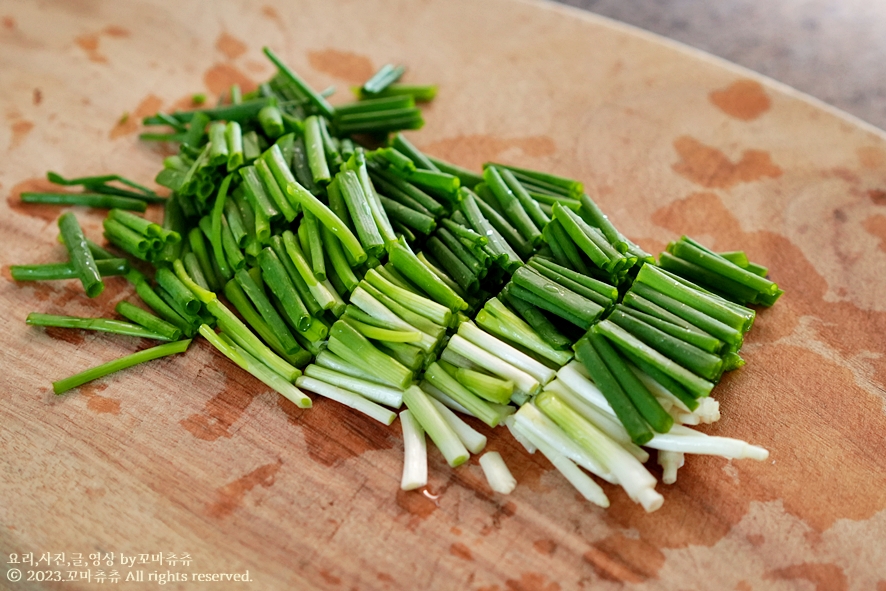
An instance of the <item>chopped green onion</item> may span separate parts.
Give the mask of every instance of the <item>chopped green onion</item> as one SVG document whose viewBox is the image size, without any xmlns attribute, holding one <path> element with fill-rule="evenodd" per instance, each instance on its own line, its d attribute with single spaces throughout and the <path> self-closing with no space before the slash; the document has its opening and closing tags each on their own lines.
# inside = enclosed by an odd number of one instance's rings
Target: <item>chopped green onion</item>
<svg viewBox="0 0 886 591">
<path fill-rule="evenodd" d="M 502 494 L 510 494 L 515 488 L 517 483 L 501 456 L 498 452 L 492 451 L 484 454 L 480 457 L 479 462 L 489 485 L 493 491 Z"/>
<path fill-rule="evenodd" d="M 723 372 L 723 361 L 721 357 L 706 351 L 682 339 L 656 327 L 644 320 L 617 308 L 607 318 L 651 347 L 699 375 L 713 381 L 718 381 Z"/>
<path fill-rule="evenodd" d="M 518 390 L 531 395 L 540 390 L 541 386 L 537 379 L 528 373 L 512 365 L 493 354 L 474 344 L 457 334 L 450 339 L 447 350 L 451 349 L 455 353 L 462 356 L 491 373 L 513 382 Z"/>
<path fill-rule="evenodd" d="M 72 263 L 52 263 L 48 264 L 28 265 L 11 265 L 9 268 L 12 278 L 17 281 L 29 281 L 52 280 L 75 279 L 79 278 L 77 270 Z M 129 270 L 129 264 L 126 259 L 116 258 L 95 260 L 100 276 L 108 276 L 125 275 Z"/>
<path fill-rule="evenodd" d="M 339 320 L 331 327 L 328 348 L 343 359 L 375 375 L 386 383 L 404 390 L 412 381 L 413 373 L 396 360 L 379 350 L 356 330 L 345 322 Z"/>
<path fill-rule="evenodd" d="M 471 322 L 464 322 L 459 326 L 457 334 L 506 362 L 520 369 L 530 375 L 543 385 L 553 379 L 555 372 L 534 359 L 479 328 Z"/>
<path fill-rule="evenodd" d="M 644 420 L 658 433 L 667 433 L 673 425 L 673 419 L 629 368 L 624 360 L 602 335 L 591 331 L 587 336 L 594 349 Z"/>
<path fill-rule="evenodd" d="M 326 276 L 324 250 L 324 246 L 321 239 L 316 217 L 310 211 L 306 211 L 299 227 L 299 237 L 303 231 L 305 232 L 310 253 L 311 267 L 315 278 L 319 281 L 326 281 Z"/>
<path fill-rule="evenodd" d="M 514 392 L 514 383 L 509 380 L 502 380 L 486 374 L 465 368 L 460 367 L 456 369 L 456 376 L 457 381 L 482 398 L 491 402 L 495 402 L 501 404 L 507 404 L 510 400 Z"/>
<path fill-rule="evenodd" d="M 521 406 L 514 416 L 514 422 L 534 443 L 538 441 L 544 442 L 556 451 L 590 472 L 598 476 L 609 483 L 616 484 L 617 480 L 606 465 L 598 460 L 595 454 L 588 452 L 561 429 L 558 425 L 531 403 L 527 403 Z"/>
<path fill-rule="evenodd" d="M 305 370 L 304 375 L 359 394 L 377 403 L 397 409 L 402 405 L 402 391 L 391 387 L 375 383 L 369 380 L 351 375 L 317 364 L 311 364 Z M 336 357 L 333 354 L 326 352 L 328 356 Z"/>
<path fill-rule="evenodd" d="M 151 331 L 141 326 L 127 322 L 104 318 L 87 318 L 34 313 L 30 313 L 25 321 L 29 325 L 51 327 L 73 328 L 85 330 L 92 330 L 116 334 L 162 340 L 171 340 L 165 336 Z"/>
<path fill-rule="evenodd" d="M 272 139 L 276 139 L 285 133 L 285 128 L 283 123 L 282 114 L 279 108 L 272 104 L 262 107 L 257 116 L 258 121 L 262 129 L 267 136 Z"/>
<path fill-rule="evenodd" d="M 326 185 L 331 181 L 331 177 L 324 149 L 323 138 L 320 125 L 320 119 L 316 116 L 310 116 L 305 121 L 304 139 L 307 157 L 312 176 L 314 182 L 321 185 Z"/>
<path fill-rule="evenodd" d="M 333 385 L 308 376 L 304 375 L 296 379 L 297 386 L 328 398 L 354 409 L 386 425 L 392 424 L 397 415 L 393 412 L 365 398 L 359 394 Z"/>
<path fill-rule="evenodd" d="M 390 85 L 385 89 L 379 92 L 372 94 L 365 92 L 362 87 L 354 87 L 353 89 L 356 95 L 361 99 L 367 99 L 389 97 L 397 97 L 405 95 L 412 96 L 416 102 L 429 102 L 436 96 L 437 90 L 437 85 L 415 85 L 394 83 Z"/>
<path fill-rule="evenodd" d="M 417 421 L 439 449 L 450 466 L 455 467 L 465 462 L 469 457 L 469 453 L 455 432 L 437 410 L 426 393 L 416 386 L 410 386 L 404 393 L 404 402 Z"/>
<path fill-rule="evenodd" d="M 467 303 L 433 273 L 406 247 L 400 244 L 393 244 L 389 252 L 389 257 L 395 268 L 429 295 L 431 299 L 447 307 L 454 312 L 467 309 Z"/>
<path fill-rule="evenodd" d="M 362 89 L 367 93 L 376 94 L 386 89 L 393 83 L 398 81 L 405 71 L 405 67 L 401 65 L 397 66 L 390 64 L 385 64 L 369 79 L 363 84 Z"/>
<path fill-rule="evenodd" d="M 301 408 L 311 408 L 312 400 L 289 381 L 277 373 L 253 356 L 250 351 L 238 344 L 226 333 L 217 334 L 208 325 L 204 324 L 200 326 L 199 332 L 217 349 L 239 366 Z"/>
<path fill-rule="evenodd" d="M 302 332 L 307 331 L 311 323 L 311 316 L 298 294 L 283 264 L 272 249 L 266 246 L 261 252 L 258 258 L 259 264 L 262 270 L 262 278 L 280 302 L 284 313 L 291 326 Z"/>
<path fill-rule="evenodd" d="M 540 355 L 559 365 L 563 365 L 572 358 L 572 353 L 567 350 L 558 350 L 554 348 L 545 341 L 527 324 L 509 310 L 497 298 L 492 298 L 476 316 L 476 322 L 484 329 Z"/>
<path fill-rule="evenodd" d="M 116 312 L 131 321 L 143 327 L 149 332 L 163 336 L 166 340 L 176 340 L 180 339 L 182 334 L 180 329 L 158 317 L 124 300 L 119 302 L 115 308 Z"/>
<path fill-rule="evenodd" d="M 545 392 L 536 399 L 537 406 L 582 447 L 602 461 L 633 500 L 641 504 L 647 512 L 656 511 L 663 503 L 663 497 L 653 489 L 656 481 L 635 458 L 560 400 L 552 392 Z"/>
<path fill-rule="evenodd" d="M 594 326 L 593 330 L 605 336 L 611 340 L 622 350 L 631 354 L 655 367 L 684 386 L 696 398 L 709 395 L 713 387 L 712 383 L 696 375 L 650 347 L 617 325 L 605 319 Z"/>
<path fill-rule="evenodd" d="M 143 200 L 111 195 L 83 193 L 22 192 L 20 198 L 23 203 L 32 203 L 62 205 L 78 205 L 96 208 L 113 208 L 143 212 L 147 209 L 146 202 Z"/>
<path fill-rule="evenodd" d="M 589 339 L 581 339 L 575 345 L 576 357 L 584 366 L 610 406 L 614 411 L 635 444 L 642 445 L 649 441 L 653 435 L 642 414 L 617 378 L 612 369 L 604 358 L 598 341 L 593 341 Z"/>
<path fill-rule="evenodd" d="M 58 219 L 58 223 L 63 241 L 69 253 L 72 265 L 85 290 L 86 294 L 91 298 L 97 297 L 104 289 L 104 285 L 94 258 L 81 228 L 74 214 L 69 212 L 64 214 Z"/>
<path fill-rule="evenodd" d="M 165 344 L 143 350 L 133 354 L 116 359 L 59 381 L 53 382 L 53 389 L 56 394 L 60 394 L 91 381 L 144 362 L 185 351 L 191 343 L 190 339 Z"/>
<path fill-rule="evenodd" d="M 294 86 L 302 94 L 307 97 L 314 106 L 323 115 L 328 118 L 332 118 L 334 114 L 334 109 L 323 97 L 311 89 L 300 77 L 287 67 L 273 51 L 269 47 L 264 47 L 263 51 L 266 55 L 278 69 L 280 75 L 288 82 Z"/>
<path fill-rule="evenodd" d="M 407 409 L 399 413 L 400 422 L 403 434 L 404 450 L 404 465 L 401 483 L 401 490 L 413 490 L 427 485 L 428 476 L 427 461 L 427 448 L 424 430 L 411 411 Z"/>
</svg>

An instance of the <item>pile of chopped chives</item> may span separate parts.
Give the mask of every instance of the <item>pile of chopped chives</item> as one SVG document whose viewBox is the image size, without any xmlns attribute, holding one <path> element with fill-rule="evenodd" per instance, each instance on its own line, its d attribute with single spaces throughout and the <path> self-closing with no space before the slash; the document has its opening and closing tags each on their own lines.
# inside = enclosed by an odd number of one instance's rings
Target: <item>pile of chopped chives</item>
<svg viewBox="0 0 886 591">
<path fill-rule="evenodd" d="M 168 342 L 53 383 L 58 394 L 131 365 L 184 350 L 198 333 L 236 364 L 302 408 L 312 406 L 304 390 L 332 399 L 389 425 L 400 415 L 406 458 L 401 488 L 407 491 L 427 484 L 426 433 L 453 468 L 483 451 L 487 440 L 459 415 L 472 417 L 491 427 L 505 425 L 529 452 L 541 451 L 587 500 L 606 507 L 609 500 L 589 474 L 619 485 L 649 512 L 662 505 L 655 479 L 643 465 L 655 448 L 665 483 L 673 483 L 686 452 L 765 460 L 767 451 L 740 441 L 704 435 L 687 427 L 719 419 L 719 407 L 709 394 L 725 372 L 743 366 L 739 351 L 756 315 L 746 304 L 772 306 L 783 292 L 741 251 L 717 253 L 684 235 L 656 259 L 619 232 L 577 180 L 499 163 L 487 163 L 480 174 L 424 154 L 399 132 L 424 125 L 419 103 L 433 99 L 437 87 L 401 84 L 404 67 L 387 64 L 355 92 L 358 100 L 334 107 L 268 49 L 264 50 L 278 73 L 251 93 L 234 86 L 212 107 L 147 117 L 143 124 L 168 127 L 168 131 L 142 134 L 142 140 L 176 142 L 180 152 L 166 158 L 155 182 L 171 190 L 169 199 L 118 175 L 66 179 L 53 172 L 47 178 L 59 185 L 84 187 L 85 193 L 22 194 L 23 201 L 111 208 L 103 223 L 105 238 L 121 257 L 86 239 L 72 212 L 59 217 L 60 239 L 69 251 L 70 262 L 11 267 L 16 281 L 79 279 L 89 298 L 102 293 L 104 275 L 124 275 L 145 307 L 122 300 L 115 309 L 125 320 L 29 314 L 28 324 L 102 331 Z M 479 459 L 493 491 L 508 494 L 516 484 L 501 455 L 491 452 Z M 164 203 L 162 225 L 135 214 L 154 203 Z M 127 255 L 153 267 L 153 278 L 131 267 Z"/>
</svg>

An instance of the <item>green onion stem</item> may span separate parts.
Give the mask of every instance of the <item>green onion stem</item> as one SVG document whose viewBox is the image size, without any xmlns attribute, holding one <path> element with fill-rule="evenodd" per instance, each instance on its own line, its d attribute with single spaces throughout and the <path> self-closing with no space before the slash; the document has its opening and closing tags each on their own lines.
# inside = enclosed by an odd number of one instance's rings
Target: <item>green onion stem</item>
<svg viewBox="0 0 886 591">
<path fill-rule="evenodd" d="M 678 325 L 655 315 L 649 314 L 621 304 L 616 306 L 616 310 L 648 324 L 663 332 L 695 346 L 709 353 L 718 354 L 724 346 L 723 342 L 677 317 Z"/>
<path fill-rule="evenodd" d="M 199 331 L 213 346 L 239 366 L 271 388 L 279 393 L 301 408 L 311 408 L 312 400 L 289 381 L 264 364 L 245 348 L 237 344 L 235 340 L 225 333 L 218 334 L 207 325 L 203 323 L 200 327 Z"/>
<path fill-rule="evenodd" d="M 123 335 L 161 340 L 171 340 L 165 336 L 151 331 L 139 325 L 112 319 L 102 318 L 88 318 L 34 313 L 30 313 L 25 321 L 29 325 L 51 327 L 72 328 L 97 331 Z"/>
<path fill-rule="evenodd" d="M 310 116 L 305 121 L 304 139 L 307 158 L 313 181 L 318 184 L 325 185 L 331 181 L 331 176 L 326 157 L 319 118 L 316 116 Z"/>
<path fill-rule="evenodd" d="M 298 386 L 340 403 L 356 410 L 386 425 L 392 424 L 397 415 L 393 412 L 366 398 L 360 394 L 339 387 L 309 376 L 305 375 L 295 380 Z"/>
<path fill-rule="evenodd" d="M 469 459 L 469 453 L 453 429 L 440 414 L 426 393 L 416 386 L 410 386 L 404 393 L 404 401 L 407 407 L 417 421 L 442 453 L 447 462 L 452 467 L 456 467 Z"/>
<path fill-rule="evenodd" d="M 467 303 L 443 282 L 431 271 L 406 247 L 400 244 L 395 244 L 390 248 L 389 257 L 395 268 L 416 285 L 428 294 L 432 300 L 449 308 L 452 312 L 467 309 Z"/>
<path fill-rule="evenodd" d="M 537 379 L 528 373 L 480 347 L 457 334 L 450 339 L 447 349 L 469 360 L 477 366 L 504 379 L 513 381 L 518 390 L 531 395 L 539 391 L 541 386 Z"/>
<path fill-rule="evenodd" d="M 340 242 L 326 227 L 321 225 L 320 227 L 321 239 L 325 247 L 326 254 L 329 258 L 329 262 L 349 293 L 353 291 L 357 286 L 359 281 L 348 263 L 346 256 Z"/>
<path fill-rule="evenodd" d="M 257 170 L 254 166 L 246 166 L 239 169 L 240 174 L 243 180 L 244 193 L 253 209 L 256 213 L 256 223 L 259 240 L 264 244 L 267 238 L 259 227 L 259 220 L 258 216 L 260 211 L 265 220 L 274 220 L 280 216 L 280 212 L 273 203 L 272 199 L 268 194 L 261 180 Z"/>
<path fill-rule="evenodd" d="M 130 321 L 143 327 L 149 332 L 163 336 L 166 340 L 177 340 L 181 338 L 182 334 L 180 329 L 151 313 L 124 300 L 119 302 L 115 308 L 116 312 Z"/>
<path fill-rule="evenodd" d="M 211 228 L 209 237 L 216 263 L 224 279 L 229 279 L 233 276 L 234 272 L 229 265 L 224 250 L 222 240 L 222 226 L 224 209 L 228 191 L 231 181 L 233 175 L 229 174 L 223 180 L 218 192 L 211 214 Z"/>
<path fill-rule="evenodd" d="M 596 266 L 607 271 L 611 269 L 610 259 L 589 235 L 590 228 L 573 210 L 556 203 L 553 207 L 553 215 L 562 226 L 566 233 L 580 250 L 585 253 Z"/>
<path fill-rule="evenodd" d="M 235 275 L 237 282 L 255 306 L 264 320 L 268 323 L 287 353 L 295 353 L 299 347 L 283 320 L 271 303 L 261 286 L 257 284 L 249 273 L 244 270 L 240 270 Z"/>
<path fill-rule="evenodd" d="M 714 384 L 698 376 L 667 357 L 656 351 L 617 325 L 605 319 L 594 326 L 592 330 L 607 337 L 622 350 L 655 367 L 685 387 L 691 394 L 697 398 L 709 395 Z"/>
<path fill-rule="evenodd" d="M 445 214 L 446 208 L 429 194 L 407 181 L 397 176 L 390 171 L 374 167 L 370 172 L 370 177 L 382 192 L 404 205 L 417 209 L 413 204 L 425 209 L 429 215 L 438 216 Z"/>
<path fill-rule="evenodd" d="M 257 117 L 258 122 L 265 134 L 272 139 L 276 139 L 286 132 L 280 109 L 276 105 L 268 104 L 259 111 Z"/>
<path fill-rule="evenodd" d="M 733 348 L 738 349 L 743 341 L 743 334 L 738 330 L 729 326 L 689 305 L 668 296 L 646 285 L 635 282 L 625 296 L 624 304 L 670 321 L 672 317 L 661 314 L 661 310 L 725 342 Z"/>
<path fill-rule="evenodd" d="M 556 349 L 563 349 L 568 348 L 572 341 L 558 330 L 537 306 L 516 297 L 511 294 L 511 286 L 505 286 L 501 294 L 504 299 L 517 313 L 525 321 L 541 336 L 543 340 Z"/>
<path fill-rule="evenodd" d="M 308 289 L 311 295 L 323 310 L 330 309 L 335 303 L 335 299 L 333 295 L 325 286 L 325 285 L 317 280 L 298 241 L 295 236 L 290 230 L 286 230 L 282 235 L 284 247 L 288 255 Z"/>
<path fill-rule="evenodd" d="M 49 264 L 27 265 L 13 265 L 9 267 L 12 278 L 17 281 L 29 281 L 75 279 L 79 278 L 77 270 L 72 263 L 51 263 Z M 129 270 L 129 264 L 126 259 L 118 258 L 96 260 L 96 266 L 101 276 L 108 276 L 125 275 Z"/>
<path fill-rule="evenodd" d="M 405 67 L 401 65 L 395 66 L 391 64 L 385 64 L 370 78 L 362 86 L 363 91 L 372 94 L 376 94 L 384 90 L 394 83 L 398 81 L 405 71 Z"/>
<path fill-rule="evenodd" d="M 58 224 L 61 234 L 77 276 L 80 280 L 88 297 L 93 298 L 102 293 L 104 286 L 95 260 L 89 248 L 81 227 L 73 213 L 68 212 L 59 217 Z"/>
<path fill-rule="evenodd" d="M 322 365 L 312 364 L 305 369 L 304 375 L 359 394 L 373 401 L 396 409 L 402 405 L 402 391 L 388 386 L 381 385 L 365 379 L 337 371 Z M 336 357 L 330 353 L 327 353 L 327 357 Z"/>
<path fill-rule="evenodd" d="M 307 97 L 316 109 L 323 115 L 328 118 L 332 118 L 334 114 L 334 109 L 322 96 L 311 89 L 301 78 L 285 65 L 275 53 L 269 47 L 264 47 L 263 51 L 265 54 L 278 69 L 280 75 L 291 84 L 297 88 L 300 93 Z"/>
<path fill-rule="evenodd" d="M 535 271 L 527 267 L 521 267 L 512 277 L 514 295 L 521 293 L 520 288 L 535 295 L 538 300 L 530 302 L 553 312 L 555 307 L 566 311 L 571 317 L 570 321 L 578 320 L 577 324 L 581 327 L 586 329 L 598 319 L 605 310 L 602 306 L 544 277 Z"/>
<path fill-rule="evenodd" d="M 747 313 L 739 313 L 735 309 L 725 305 L 713 297 L 690 287 L 668 275 L 658 268 L 651 265 L 643 265 L 634 282 L 642 283 L 659 292 L 691 307 L 741 332 L 746 332 L 753 322 L 754 314 L 752 310 L 747 309 Z"/>
<path fill-rule="evenodd" d="M 53 383 L 54 393 L 60 394 L 91 381 L 147 361 L 174 354 L 184 352 L 192 341 L 189 339 L 165 344 L 143 350 L 127 356 L 122 357 Z"/>
<path fill-rule="evenodd" d="M 252 304 L 235 279 L 233 279 L 225 284 L 224 293 L 228 300 L 240 314 L 246 322 L 268 345 L 274 352 L 289 364 L 297 368 L 302 367 L 310 363 L 312 355 L 307 351 L 301 348 L 293 354 L 287 353 L 272 329 L 264 320 Z"/>
<path fill-rule="evenodd" d="M 179 279 L 175 274 L 166 267 L 162 267 L 157 270 L 155 278 L 158 284 L 165 290 L 190 314 L 197 314 L 201 308 L 201 304 L 190 289 L 183 283 Z"/>
<path fill-rule="evenodd" d="M 401 485 L 402 490 L 413 490 L 427 485 L 428 474 L 427 463 L 427 447 L 424 430 L 411 412 L 407 409 L 398 413 L 403 434 L 404 452 L 404 464 Z"/>
<path fill-rule="evenodd" d="M 311 315 L 299 296 L 284 266 L 272 248 L 266 246 L 261 252 L 257 260 L 262 270 L 262 277 L 264 281 L 281 303 L 283 311 L 290 325 L 302 332 L 306 331 L 311 323 Z"/>
<path fill-rule="evenodd" d="M 571 359 L 572 355 L 569 351 L 555 349 L 545 341 L 527 324 L 511 312 L 497 299 L 493 298 L 487 302 L 485 308 L 477 313 L 476 321 L 483 329 L 532 351 L 550 360 L 557 365 L 563 365 Z"/>
<path fill-rule="evenodd" d="M 311 267 L 315 278 L 319 281 L 326 281 L 326 274 L 324 248 L 321 238 L 316 217 L 309 211 L 305 211 L 299 229 L 299 236 L 304 229 L 309 247 Z"/>
<path fill-rule="evenodd" d="M 673 425 L 673 419 L 643 384 L 628 367 L 626 363 L 602 335 L 592 332 L 586 336 L 596 352 L 644 420 L 658 433 L 667 433 Z M 638 443 L 632 436 L 632 440 Z"/>
<path fill-rule="evenodd" d="M 397 361 L 379 350 L 356 330 L 345 322 L 339 320 L 331 327 L 328 348 L 343 359 L 376 375 L 386 383 L 404 390 L 412 381 L 413 373 Z"/>
<path fill-rule="evenodd" d="M 24 203 L 63 205 L 76 205 L 97 208 L 114 208 L 144 212 L 147 206 L 144 200 L 111 195 L 84 193 L 34 192 L 21 192 L 20 199 Z"/>
<path fill-rule="evenodd" d="M 440 363 L 435 361 L 428 366 L 424 375 L 425 380 L 468 410 L 470 414 L 491 427 L 495 427 L 501 419 L 500 414 L 490 405 L 488 401 L 478 396 L 459 382 L 455 377 L 447 372 Z"/>
<path fill-rule="evenodd" d="M 285 220 L 291 223 L 295 218 L 297 214 L 296 210 L 284 194 L 270 168 L 268 164 L 267 152 L 264 156 L 259 158 L 254 161 L 255 170 L 262 182 L 264 188 L 271 201 L 282 214 Z"/>
<path fill-rule="evenodd" d="M 455 379 L 461 384 L 483 399 L 501 404 L 507 404 L 510 400 L 514 392 L 514 383 L 509 380 L 504 380 L 473 370 L 460 367 L 456 369 Z"/>
</svg>

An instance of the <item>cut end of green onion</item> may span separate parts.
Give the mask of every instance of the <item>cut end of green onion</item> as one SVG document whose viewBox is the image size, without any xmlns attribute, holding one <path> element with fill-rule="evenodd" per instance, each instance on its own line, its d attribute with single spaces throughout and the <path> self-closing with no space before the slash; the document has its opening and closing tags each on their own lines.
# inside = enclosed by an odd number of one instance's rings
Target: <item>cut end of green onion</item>
<svg viewBox="0 0 886 591">
<path fill-rule="evenodd" d="M 489 485 L 492 490 L 501 494 L 510 494 L 515 488 L 517 483 L 504 461 L 499 452 L 492 451 L 484 454 L 480 457 L 479 462 Z"/>
</svg>

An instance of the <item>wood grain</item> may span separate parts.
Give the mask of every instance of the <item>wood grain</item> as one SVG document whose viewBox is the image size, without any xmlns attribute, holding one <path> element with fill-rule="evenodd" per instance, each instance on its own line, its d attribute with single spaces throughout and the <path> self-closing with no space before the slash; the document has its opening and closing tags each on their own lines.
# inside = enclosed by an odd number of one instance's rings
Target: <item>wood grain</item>
<svg viewBox="0 0 886 591">
<path fill-rule="evenodd" d="M 44 3 L 0 2 L 0 118 L 0 210 L 0 368 L 0 558 L 14 552 L 188 552 L 194 563 L 182 572 L 250 572 L 253 582 L 228 587 L 266 589 L 450 589 L 536 591 L 580 589 L 886 589 L 886 459 L 881 448 L 886 428 L 886 302 L 886 180 L 884 135 L 768 80 L 660 39 L 560 6 L 499 0 L 415 1 L 224 3 L 67 1 Z M 761 312 L 744 351 L 749 363 L 715 390 L 724 418 L 707 432 L 748 439 L 771 450 L 768 463 L 690 457 L 674 485 L 658 487 L 667 500 L 659 512 L 647 516 L 619 490 L 605 486 L 613 507 L 604 511 L 581 501 L 545 460 L 525 452 L 502 431 L 488 432 L 491 449 L 501 451 L 520 484 L 509 498 L 491 493 L 475 460 L 453 471 L 434 452 L 426 492 L 400 492 L 401 434 L 320 398 L 312 410 L 299 410 L 237 369 L 204 344 L 196 343 L 186 355 L 155 361 L 55 399 L 49 381 L 146 345 L 133 339 L 28 328 L 22 320 L 28 311 L 106 314 L 130 291 L 116 278 L 95 302 L 80 296 L 78 285 L 17 285 L 9 279 L 9 264 L 62 260 L 54 223 L 57 211 L 22 206 L 17 193 L 37 185 L 47 169 L 66 175 L 118 171 L 144 181 L 156 173 L 165 148 L 137 143 L 138 118 L 155 110 L 186 106 L 194 92 L 218 92 L 233 82 L 250 85 L 272 73 L 259 54 L 263 43 L 273 47 L 316 88 L 338 85 L 334 103 L 346 100 L 346 87 L 389 60 L 408 64 L 408 81 L 440 83 L 440 96 L 426 111 L 427 126 L 410 137 L 428 152 L 470 167 L 494 158 L 583 179 L 620 229 L 653 252 L 684 232 L 721 250 L 744 249 L 788 291 L 775 308 Z M 77 209 L 88 236 L 99 237 L 101 213 Z M 93 589 L 96 584 L 24 584 L 9 589 Z M 197 583 L 169 583 L 171 589 L 201 588 Z"/>
</svg>

